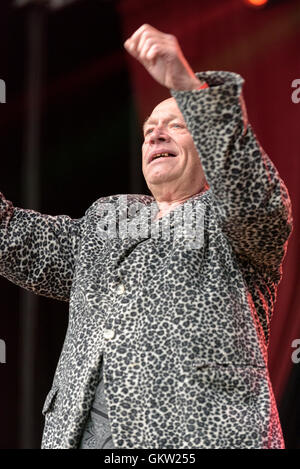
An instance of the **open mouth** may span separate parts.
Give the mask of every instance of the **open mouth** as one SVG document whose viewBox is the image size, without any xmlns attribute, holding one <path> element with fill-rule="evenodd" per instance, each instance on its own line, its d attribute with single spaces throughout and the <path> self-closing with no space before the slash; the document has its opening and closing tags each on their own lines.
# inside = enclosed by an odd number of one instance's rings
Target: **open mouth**
<svg viewBox="0 0 300 469">
<path fill-rule="evenodd" d="M 163 158 L 176 157 L 176 155 L 172 153 L 169 153 L 165 152 L 163 153 L 159 153 L 153 156 L 151 160 L 151 163 L 155 160 Z"/>
</svg>

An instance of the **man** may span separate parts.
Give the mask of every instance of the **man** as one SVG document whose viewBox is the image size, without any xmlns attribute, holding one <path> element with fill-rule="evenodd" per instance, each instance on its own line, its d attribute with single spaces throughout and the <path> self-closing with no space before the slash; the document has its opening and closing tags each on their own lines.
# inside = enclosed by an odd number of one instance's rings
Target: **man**
<svg viewBox="0 0 300 469">
<path fill-rule="evenodd" d="M 227 72 L 208 72 L 195 75 L 186 61 L 175 38 L 143 24 L 125 44 L 127 51 L 143 64 L 153 78 L 170 90 L 173 97 L 159 104 L 144 124 L 143 172 L 153 196 L 128 196 L 122 209 L 122 196 L 112 196 L 97 200 L 78 221 L 64 216 L 52 217 L 14 208 L 2 196 L 1 203 L 2 234 L 0 243 L 1 273 L 11 280 L 32 291 L 70 302 L 70 317 L 65 342 L 52 385 L 43 409 L 46 420 L 42 447 L 47 448 L 284 448 L 284 443 L 267 367 L 267 350 L 270 320 L 291 225 L 290 202 L 287 191 L 272 163 L 260 147 L 248 123 L 241 93 L 243 81 L 238 75 Z M 195 244 L 188 242 L 178 222 L 180 212 L 196 218 L 196 237 L 188 224 L 187 235 L 194 234 Z M 151 233 L 141 231 L 142 218 L 137 216 L 136 205 L 151 215 Z M 127 227 L 139 227 L 141 236 L 124 236 L 124 222 Z M 164 230 L 166 220 L 169 230 Z"/>
</svg>

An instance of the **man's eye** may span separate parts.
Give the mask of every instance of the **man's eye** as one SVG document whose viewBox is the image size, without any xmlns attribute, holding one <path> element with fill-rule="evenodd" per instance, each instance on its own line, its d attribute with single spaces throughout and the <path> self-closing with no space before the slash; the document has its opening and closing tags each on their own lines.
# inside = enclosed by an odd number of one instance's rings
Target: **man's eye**
<svg viewBox="0 0 300 469">
<path fill-rule="evenodd" d="M 175 123 L 171 125 L 173 126 L 171 127 L 184 128 L 184 125 L 179 123 Z"/>
<path fill-rule="evenodd" d="M 146 135 L 152 132 L 153 130 L 153 128 L 150 128 L 145 131 L 145 135 Z"/>
</svg>

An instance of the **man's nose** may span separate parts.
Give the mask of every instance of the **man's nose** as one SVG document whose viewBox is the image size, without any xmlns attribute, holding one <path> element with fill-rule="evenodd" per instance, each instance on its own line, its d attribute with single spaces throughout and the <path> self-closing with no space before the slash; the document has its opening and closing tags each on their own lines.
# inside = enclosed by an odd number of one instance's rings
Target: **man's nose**
<svg viewBox="0 0 300 469">
<path fill-rule="evenodd" d="M 151 132 L 150 137 L 150 143 L 153 144 L 161 142 L 167 142 L 171 139 L 170 138 L 167 132 L 163 129 L 159 127 L 157 127 Z"/>
</svg>

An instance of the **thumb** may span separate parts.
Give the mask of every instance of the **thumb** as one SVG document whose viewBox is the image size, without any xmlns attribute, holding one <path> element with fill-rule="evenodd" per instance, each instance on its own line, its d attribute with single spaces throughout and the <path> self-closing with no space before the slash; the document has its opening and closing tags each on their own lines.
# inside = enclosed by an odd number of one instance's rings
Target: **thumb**
<svg viewBox="0 0 300 469">
<path fill-rule="evenodd" d="M 135 48 L 134 43 L 130 38 L 126 40 L 123 45 L 124 45 L 124 47 L 127 51 L 129 53 L 134 57 L 138 56 L 137 55 L 137 51 L 135 51 Z"/>
</svg>

